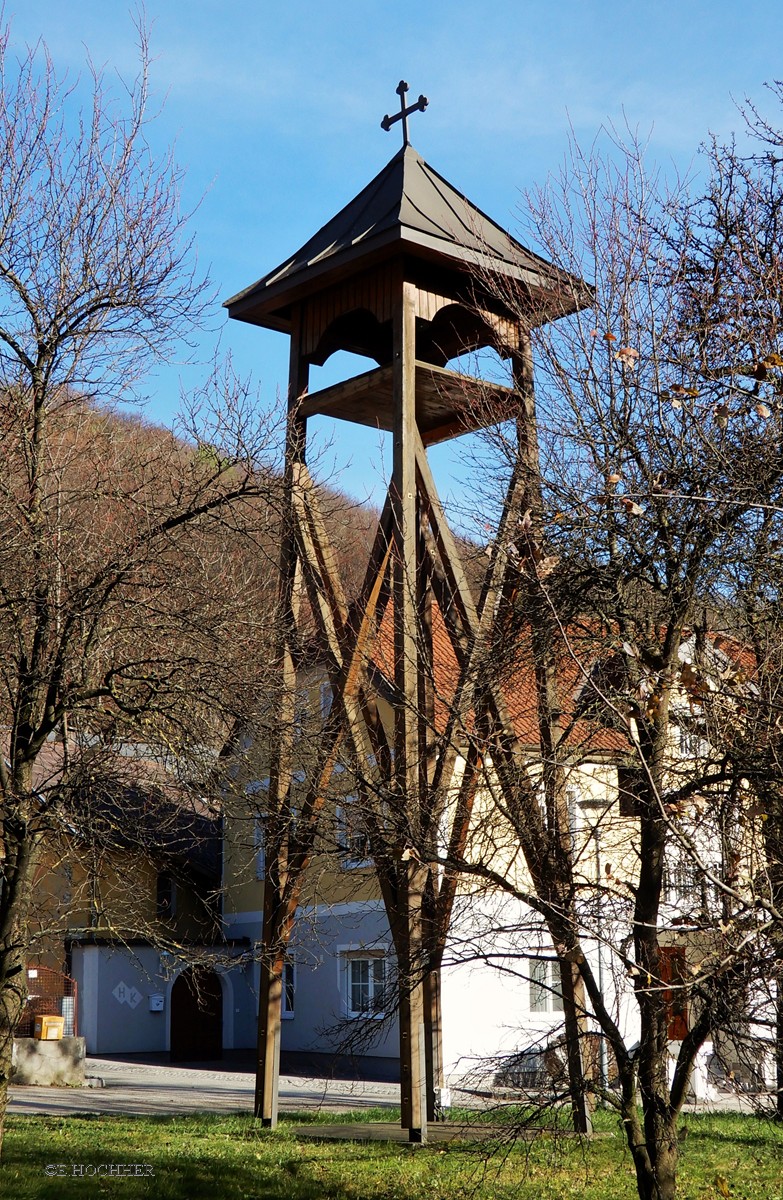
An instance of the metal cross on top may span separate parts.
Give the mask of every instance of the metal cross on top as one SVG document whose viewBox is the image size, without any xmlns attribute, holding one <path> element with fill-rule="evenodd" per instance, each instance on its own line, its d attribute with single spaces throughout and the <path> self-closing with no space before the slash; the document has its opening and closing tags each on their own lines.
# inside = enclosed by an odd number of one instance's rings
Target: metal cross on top
<svg viewBox="0 0 783 1200">
<path fill-rule="evenodd" d="M 410 114 L 417 111 L 424 111 L 428 105 L 429 101 L 424 95 L 419 95 L 418 100 L 409 106 L 405 107 L 405 95 L 409 90 L 407 82 L 400 80 L 395 92 L 400 96 L 400 112 L 393 116 L 385 115 L 381 123 L 381 127 L 388 132 L 396 121 L 402 120 L 403 126 L 403 146 L 409 144 L 407 119 Z"/>
</svg>

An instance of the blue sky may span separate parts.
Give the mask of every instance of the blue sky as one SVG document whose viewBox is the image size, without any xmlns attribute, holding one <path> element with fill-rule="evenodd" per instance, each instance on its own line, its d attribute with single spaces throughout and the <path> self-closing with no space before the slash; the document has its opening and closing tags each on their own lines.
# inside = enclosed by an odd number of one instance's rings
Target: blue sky
<svg viewBox="0 0 783 1200">
<path fill-rule="evenodd" d="M 726 135 L 742 126 L 733 101 L 750 96 L 763 100 L 763 83 L 783 74 L 783 5 L 777 0 L 715 0 L 711 3 L 574 0 L 497 0 L 483 5 L 465 0 L 330 0 L 148 0 L 146 12 L 152 26 L 153 90 L 164 106 L 153 135 L 161 146 L 175 141 L 178 159 L 186 169 L 185 203 L 201 203 L 193 222 L 200 259 L 209 266 L 221 301 L 281 262 L 370 180 L 399 147 L 399 124 L 388 134 L 379 129 L 382 115 L 397 110 L 394 89 L 400 77 L 430 98 L 429 110 L 411 119 L 411 140 L 425 159 L 499 222 L 513 229 L 520 192 L 560 166 L 570 125 L 580 141 L 589 144 L 603 123 L 628 124 L 650 138 L 650 155 L 664 167 L 688 168 L 708 131 Z M 57 66 L 74 77 L 84 70 L 86 46 L 95 62 L 130 77 L 137 62 L 129 7 L 112 0 L 5 0 L 16 43 L 45 39 Z M 288 349 L 284 336 L 230 323 L 216 304 L 214 324 L 241 373 L 252 372 L 265 404 L 284 391 Z M 337 429 L 326 459 L 335 464 L 342 487 L 356 495 L 379 489 L 383 469 L 376 435 L 355 435 L 343 425 Z M 178 405 L 179 386 L 194 387 L 203 368 L 173 363 L 148 380 L 150 418 L 169 423 Z M 438 461 L 446 491 L 460 469 L 442 452 Z M 212 335 L 203 342 L 204 359 L 213 345 Z"/>
</svg>

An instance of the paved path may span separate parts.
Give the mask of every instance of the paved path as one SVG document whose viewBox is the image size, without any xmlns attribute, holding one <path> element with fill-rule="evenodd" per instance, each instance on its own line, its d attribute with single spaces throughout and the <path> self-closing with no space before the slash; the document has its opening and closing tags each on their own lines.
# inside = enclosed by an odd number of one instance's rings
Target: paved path
<svg viewBox="0 0 783 1200">
<path fill-rule="evenodd" d="M 229 1113 L 251 1113 L 253 1102 L 255 1076 L 241 1066 L 233 1070 L 226 1064 L 179 1064 L 131 1062 L 113 1059 L 87 1058 L 86 1073 L 103 1082 L 103 1087 L 65 1088 L 11 1086 L 9 1112 L 15 1114 L 172 1114 L 202 1112 Z M 286 1075 L 280 1078 L 280 1108 L 284 1111 L 324 1111 L 337 1113 L 349 1110 L 392 1107 L 399 1104 L 399 1084 L 364 1081 L 358 1082 Z M 750 1098 L 720 1093 L 714 1100 L 697 1105 L 685 1105 L 685 1111 L 752 1111 L 753 1104 Z M 452 1088 L 453 1103 L 470 1107 L 489 1100 Z"/>
<path fill-rule="evenodd" d="M 207 1069 L 202 1065 L 141 1064 L 89 1057 L 86 1067 L 87 1075 L 102 1079 L 104 1086 L 86 1088 L 10 1087 L 9 1113 L 18 1114 L 117 1113 L 134 1114 L 166 1114 L 196 1112 L 251 1112 L 253 1103 L 254 1075 L 241 1070 Z M 284 1110 L 324 1110 L 338 1112 L 357 1108 L 388 1107 L 399 1104 L 399 1085 L 374 1082 L 357 1082 L 285 1076 L 280 1079 L 280 1107 Z"/>
</svg>

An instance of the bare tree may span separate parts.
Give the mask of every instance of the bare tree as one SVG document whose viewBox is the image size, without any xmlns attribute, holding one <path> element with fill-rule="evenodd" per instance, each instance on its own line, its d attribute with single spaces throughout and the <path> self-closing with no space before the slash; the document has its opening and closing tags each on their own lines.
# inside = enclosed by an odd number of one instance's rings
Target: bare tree
<svg viewBox="0 0 783 1200">
<path fill-rule="evenodd" d="M 97 404 L 132 397 L 146 370 L 202 321 L 207 301 L 206 283 L 195 274 L 192 251 L 178 197 L 179 170 L 171 158 L 157 159 L 147 143 L 147 43 L 140 29 L 140 76 L 115 100 L 101 75 L 91 70 L 92 107 L 84 112 L 41 46 L 14 61 L 7 29 L 0 40 L 0 425 L 2 429 L 0 611 L 4 650 L 0 679 L 3 736 L 0 776 L 2 828 L 0 918 L 0 1112 L 5 1110 L 13 1031 L 25 1000 L 25 971 L 33 875 L 68 807 L 70 781 L 80 774 L 80 748 L 128 740 L 181 747 L 218 744 L 258 684 L 259 647 L 265 635 L 252 609 L 263 589 L 253 544 L 263 551 L 268 514 L 259 498 L 275 490 L 264 461 L 269 435 L 253 414 L 251 399 L 229 372 L 216 374 L 201 400 L 199 427 L 185 440 L 109 414 Z M 53 778 L 38 769 L 45 746 L 58 737 L 67 749 L 63 769 Z"/>
<path fill-rule="evenodd" d="M 524 884 L 486 862 L 454 864 L 477 872 L 540 913 L 561 962 L 575 968 L 586 998 L 575 1002 L 596 1021 L 616 1063 L 619 1092 L 603 1094 L 621 1110 L 641 1197 L 673 1197 L 677 1163 L 677 1119 L 699 1048 L 714 1031 L 730 1032 L 777 917 L 772 895 L 760 888 L 753 867 L 753 827 L 747 783 L 759 790 L 727 729 L 743 727 L 742 679 L 747 673 L 733 604 L 737 563 L 759 563 L 779 520 L 783 463 L 779 442 L 780 204 L 777 160 L 772 154 L 741 162 L 732 151 L 715 145 L 708 151 L 708 189 L 699 197 L 682 186 L 667 191 L 645 171 L 642 150 L 614 140 L 607 156 L 575 150 L 569 171 L 528 199 L 534 238 L 557 267 L 595 282 L 594 306 L 552 325 L 534 325 L 533 346 L 539 372 L 535 412 L 521 396 L 518 427 L 504 433 L 502 448 L 513 476 L 529 478 L 528 500 L 516 527 L 502 526 L 494 552 L 510 562 L 508 619 L 509 679 L 519 667 L 520 645 L 533 678 L 541 790 L 494 783 L 498 819 L 512 826 L 526 864 Z M 622 867 L 605 860 L 592 878 L 581 873 L 560 799 L 569 772 L 596 757 L 589 730 L 611 730 L 614 762 L 632 773 L 633 830 Z M 588 945 L 602 939 L 589 896 L 601 896 L 603 919 L 613 912 L 614 961 L 636 1003 L 639 1048 L 628 1042 L 603 993 Z M 686 893 L 676 915 L 666 904 L 675 861 L 690 863 Z M 690 1014 L 669 1073 L 672 1004 Z M 529 319 L 529 297 L 505 288 L 501 300 Z M 777 789 L 778 763 L 767 761 L 768 784 Z M 688 969 L 671 976 L 673 947 Z M 768 835 L 765 850 L 774 864 L 780 850 Z M 541 822 L 561 846 L 540 837 Z"/>
</svg>

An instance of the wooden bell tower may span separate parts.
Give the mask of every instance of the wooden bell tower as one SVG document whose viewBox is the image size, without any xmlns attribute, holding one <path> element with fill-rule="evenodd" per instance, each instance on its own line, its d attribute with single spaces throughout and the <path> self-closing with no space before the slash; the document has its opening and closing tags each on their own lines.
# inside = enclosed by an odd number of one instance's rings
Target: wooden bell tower
<svg viewBox="0 0 783 1200">
<path fill-rule="evenodd" d="M 455 881 L 431 871 L 425 849 L 436 842 L 441 799 L 459 789 L 464 818 L 454 824 L 452 850 L 463 846 L 478 760 L 468 752 L 463 773 L 457 735 L 461 717 L 476 704 L 476 659 L 491 624 L 493 599 L 502 587 L 502 563 L 492 564 L 480 603 L 472 596 L 430 472 L 427 447 L 513 416 L 533 403 L 529 333 L 532 326 L 576 310 L 584 301 L 584 288 L 515 241 L 427 164 L 407 141 L 407 116 L 427 106 L 425 97 L 406 110 L 404 83 L 399 84 L 401 113 L 383 120 L 384 129 L 402 120 L 403 146 L 373 181 L 288 260 L 227 302 L 228 316 L 290 335 L 290 363 L 285 471 L 286 513 L 281 548 L 279 669 L 283 686 L 280 719 L 270 774 L 264 937 L 259 1023 L 259 1075 L 255 1112 L 268 1124 L 276 1123 L 282 965 L 299 895 L 298 880 L 312 850 L 317 816 L 340 754 L 375 771 L 374 794 L 385 794 L 399 824 L 395 839 L 381 838 L 369 806 L 366 826 L 392 931 L 400 977 L 399 1010 L 403 1124 L 413 1141 L 423 1140 L 441 1076 L 438 973 L 427 967 L 428 927 L 447 928 Z M 307 420 L 315 413 L 384 430 L 393 436 L 393 471 L 362 591 L 351 607 L 347 604 L 306 464 Z M 334 700 L 305 800 L 300 802 L 294 834 L 287 819 L 292 772 L 299 605 L 302 588 L 306 589 L 331 675 Z M 439 607 L 460 670 L 452 710 L 440 735 L 433 719 L 432 598 Z M 367 668 L 386 603 L 393 608 L 393 745 L 389 745 L 377 712 Z M 454 356 L 486 346 L 494 347 L 512 363 L 514 387 L 504 388 L 457 374 L 445 366 Z M 312 394 L 308 390 L 309 365 L 320 365 L 340 349 L 374 361 L 373 369 Z M 514 755 L 514 731 L 498 688 L 485 702 Z M 506 513 L 522 504 L 524 483 L 513 480 Z"/>
</svg>

